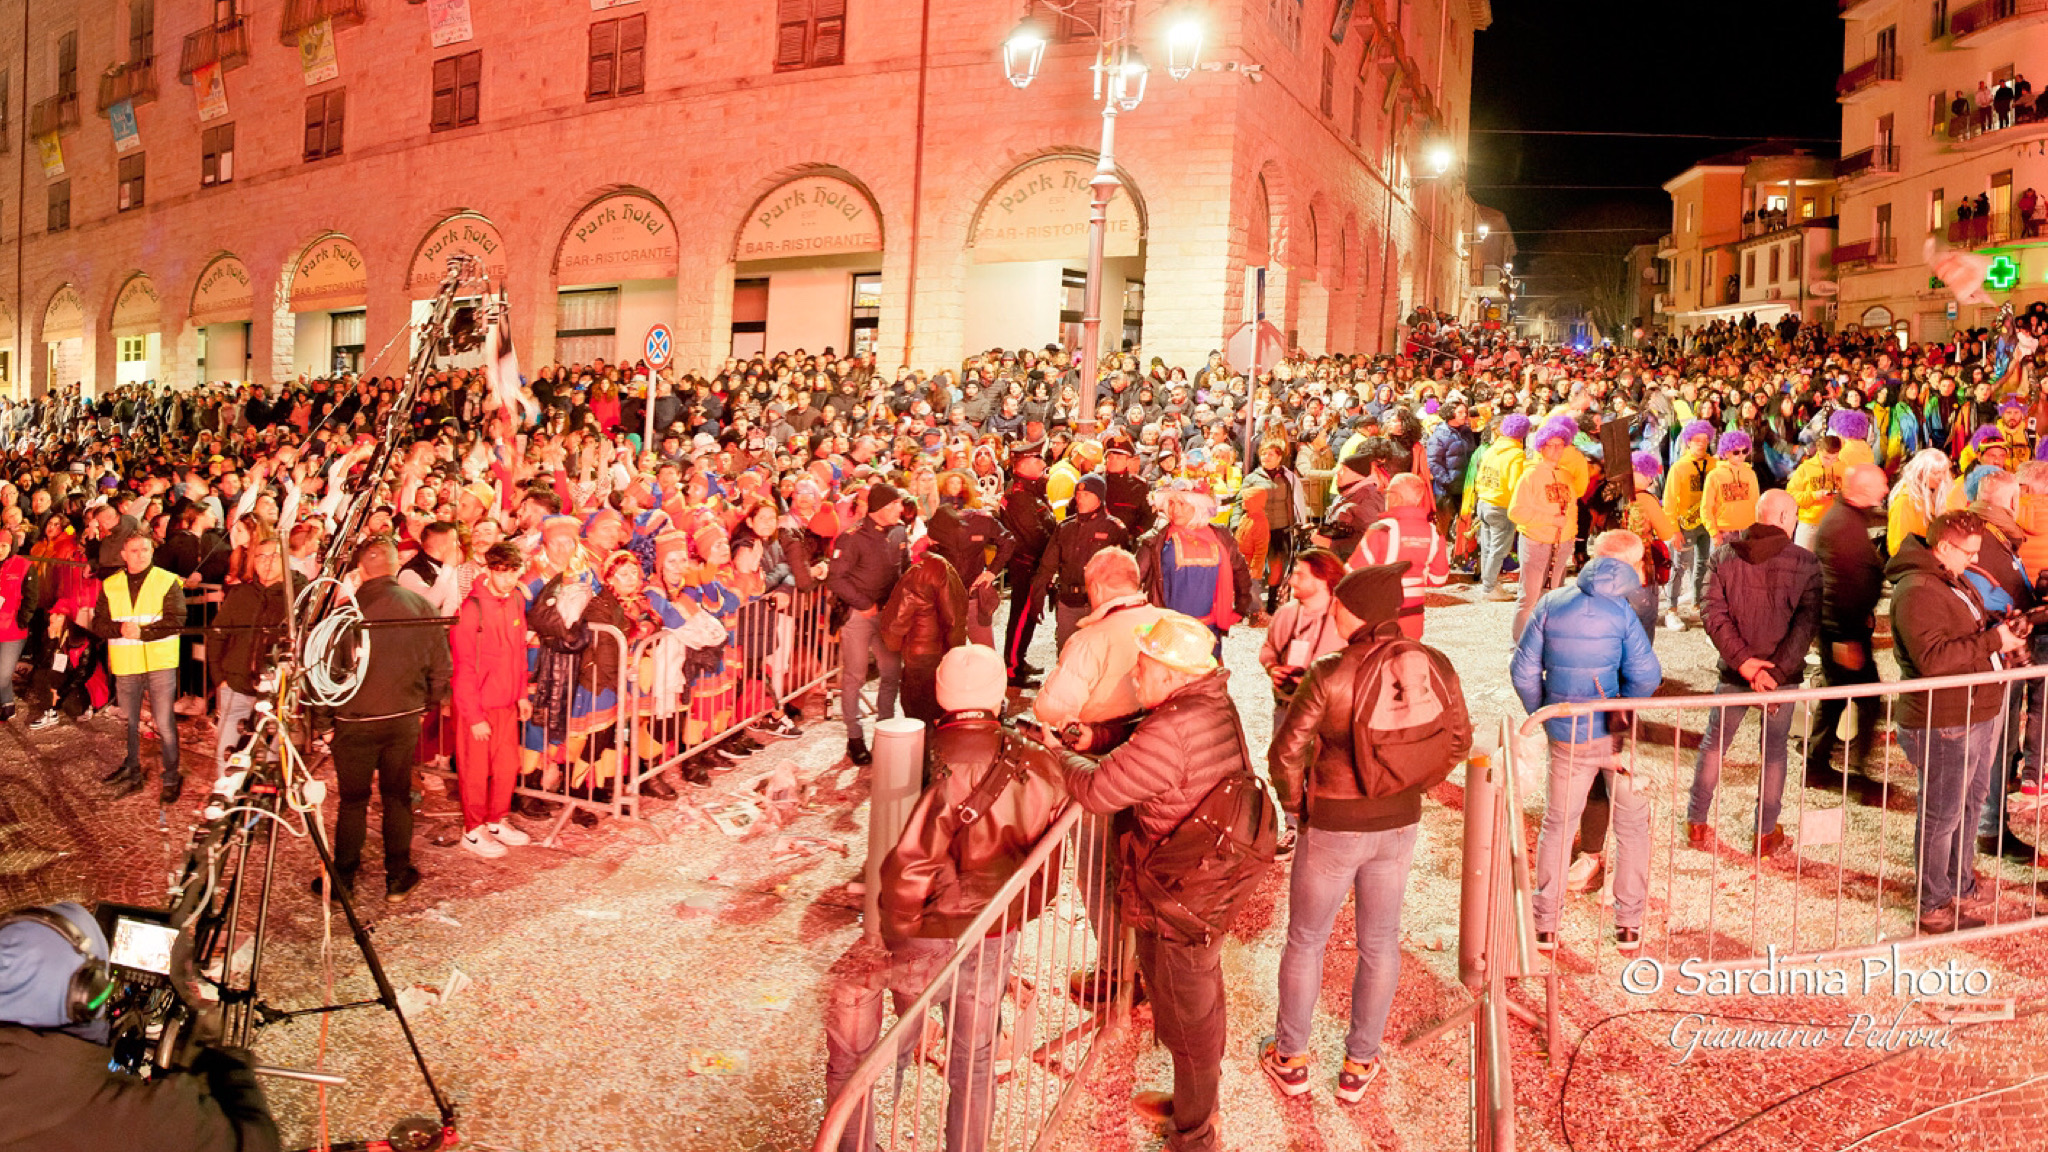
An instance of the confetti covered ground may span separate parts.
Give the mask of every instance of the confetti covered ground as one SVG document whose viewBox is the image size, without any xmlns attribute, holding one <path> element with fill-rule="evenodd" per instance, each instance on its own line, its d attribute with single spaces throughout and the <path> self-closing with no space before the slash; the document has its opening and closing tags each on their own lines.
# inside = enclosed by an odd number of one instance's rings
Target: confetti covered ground
<svg viewBox="0 0 2048 1152">
<path fill-rule="evenodd" d="M 822 1003 L 827 970 L 860 936 L 860 898 L 847 892 L 865 854 L 866 778 L 845 763 L 842 727 L 812 700 L 803 738 L 758 752 L 696 795 L 698 811 L 742 797 L 773 768 L 788 764 L 804 791 L 788 823 L 735 837 L 673 803 L 649 802 L 645 821 L 565 829 L 558 848 L 524 847 L 491 862 L 433 843 L 460 825 L 453 800 L 428 788 L 414 849 L 427 881 L 401 906 L 383 902 L 373 835 L 361 906 L 438 1080 L 459 1106 L 465 1146 L 504 1150 L 807 1149 L 823 1109 Z M 1795 940 L 1812 949 L 1910 932 L 1910 804 L 1852 805 L 1843 847 L 1800 846 L 1753 877 L 1741 802 L 1716 807 L 1719 853 L 1686 850 L 1674 804 L 1690 780 L 1690 743 L 1663 767 L 1647 752 L 1643 772 L 1656 803 L 1647 955 L 1667 968 L 1663 993 L 1625 991 L 1607 910 L 1595 895 L 1570 898 L 1559 959 L 1560 1050 L 1546 1060 L 1539 1032 L 1517 1022 L 1510 1031 L 1519 1145 L 1547 1149 L 2035 1149 L 2048 1096 L 2047 937 L 2038 932 L 1915 954 L 1910 965 L 1983 972 L 2015 1019 L 1944 1025 L 1944 1006 L 1905 995 L 1683 995 L 1674 989 L 1683 957 Z M 1348 1010 L 1352 914 L 1343 912 L 1330 942 L 1315 1030 L 1316 1085 L 1307 1096 L 1283 1100 L 1256 1068 L 1256 1049 L 1273 1028 L 1275 976 L 1286 930 L 1285 875 L 1275 872 L 1224 949 L 1231 1037 L 1223 1075 L 1224 1146 L 1233 1149 L 1433 1149 L 1464 1146 L 1469 1120 L 1469 1042 L 1462 1028 L 1418 1048 L 1399 1043 L 1467 1001 L 1456 975 L 1462 773 L 1429 803 L 1403 910 L 1403 970 L 1389 1028 L 1386 1074 L 1359 1106 L 1338 1105 L 1331 1092 Z M 121 722 L 112 715 L 33 734 L 14 723 L 0 731 L 0 903 L 71 899 L 155 904 L 198 805 L 197 787 L 170 813 L 147 794 L 108 803 L 97 778 L 120 756 Z M 332 1140 L 381 1136 L 398 1118 L 433 1114 L 391 1016 L 368 1008 L 263 1029 L 255 1046 L 263 1063 L 326 1067 L 350 1080 L 324 1102 Z M 1131 1091 L 1169 1086 L 1171 1069 L 1143 1006 L 1106 1047 L 1053 1145 L 1065 1149 L 1153 1149 L 1162 1143 L 1127 1107 Z M 1428 638 L 1455 658 L 1484 744 L 1519 710 L 1507 683 L 1509 606 L 1456 591 L 1432 598 Z M 321 1003 L 323 918 L 305 883 L 314 872 L 311 849 L 288 837 L 281 845 L 262 996 L 280 1009 Z M 1255 659 L 1260 634 L 1240 626 L 1225 647 L 1252 747 L 1264 748 L 1272 710 Z M 1698 629 L 1658 635 L 1668 694 L 1712 686 L 1712 650 Z M 322 1101 L 305 1085 L 272 1081 L 267 1088 L 291 1148 L 321 1142 Z M 371 981 L 337 914 L 330 957 L 334 1000 L 370 997 Z M 1828 1029 L 1815 1046 L 1725 1049 L 1719 1028 L 1775 1029 Z M 1986 864 L 2001 887 L 2000 916 L 2025 917 L 2031 868 Z M 1723 780 L 1731 795 L 1755 795 L 1754 719 Z M 184 722 L 188 780 L 205 778 L 212 730 Z M 1830 806 L 1829 794 L 1795 787 L 1786 822 Z M 1531 842 L 1541 807 L 1539 766 L 1524 773 Z M 1514 995 L 1541 1018 L 1545 985 L 1531 978 Z M 1903 1047 L 1906 1029 L 1922 1029 L 1944 1047 Z"/>
</svg>

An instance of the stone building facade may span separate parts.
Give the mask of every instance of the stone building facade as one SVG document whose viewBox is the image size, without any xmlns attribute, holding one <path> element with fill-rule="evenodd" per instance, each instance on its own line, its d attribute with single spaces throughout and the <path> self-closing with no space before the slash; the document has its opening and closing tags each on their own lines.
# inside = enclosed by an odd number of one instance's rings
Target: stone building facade
<svg viewBox="0 0 2048 1152">
<path fill-rule="evenodd" d="M 0 135 L 15 154 L 0 174 L 0 357 L 16 392 L 151 379 L 175 384 L 403 369 L 410 325 L 456 249 L 477 253 L 507 297 L 521 362 L 638 359 L 655 324 L 670 329 L 676 364 L 699 369 L 753 349 L 872 349 L 881 362 L 944 366 L 975 350 L 1076 340 L 1087 202 L 1102 117 L 1089 85 L 1102 0 L 1040 11 L 1055 36 L 1035 84 L 1019 90 L 1004 79 L 999 46 L 1025 9 L 1014 0 L 925 5 L 877 0 L 743 0 L 715 5 L 663 0 L 0 0 L 0 24 L 18 44 L 0 64 Z M 1263 279 L 1266 317 L 1311 351 L 1387 349 L 1409 307 L 1458 299 L 1471 206 L 1454 165 L 1437 177 L 1425 157 L 1466 147 L 1473 35 L 1491 20 L 1486 0 L 1210 0 L 1202 67 L 1178 82 L 1166 76 L 1165 28 L 1179 6 L 1136 0 L 1130 27 L 1154 69 L 1141 106 L 1117 118 L 1115 154 L 1126 190 L 1111 208 L 1102 342 L 1192 365 L 1245 320 L 1252 285 Z"/>
</svg>

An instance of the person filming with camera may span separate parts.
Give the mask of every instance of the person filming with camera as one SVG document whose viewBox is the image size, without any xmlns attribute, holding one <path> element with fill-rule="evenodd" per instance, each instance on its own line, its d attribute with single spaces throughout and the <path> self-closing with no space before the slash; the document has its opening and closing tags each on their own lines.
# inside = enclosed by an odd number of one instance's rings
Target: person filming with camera
<svg viewBox="0 0 2048 1152">
<path fill-rule="evenodd" d="M 92 915 L 78 903 L 21 909 L 0 918 L 0 1151 L 76 1152 L 277 1152 L 281 1140 L 246 1050 L 201 1048 L 190 1069 L 146 1081 L 110 1070 L 106 1008 L 114 987 L 107 939 Z"/>
</svg>

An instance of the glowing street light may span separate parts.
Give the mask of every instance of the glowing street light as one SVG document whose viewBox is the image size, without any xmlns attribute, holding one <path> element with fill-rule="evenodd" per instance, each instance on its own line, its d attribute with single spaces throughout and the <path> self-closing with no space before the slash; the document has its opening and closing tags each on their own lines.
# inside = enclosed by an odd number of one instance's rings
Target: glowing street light
<svg viewBox="0 0 2048 1152">
<path fill-rule="evenodd" d="M 1027 18 L 1010 33 L 1003 45 L 1003 62 L 1006 77 L 1013 86 L 1021 89 L 1027 87 L 1036 77 L 1050 38 L 1040 25 Z"/>
<path fill-rule="evenodd" d="M 1121 59 L 1109 67 L 1109 95 L 1122 112 L 1134 111 L 1142 101 L 1149 75 L 1149 67 L 1135 47 L 1125 46 L 1121 52 Z"/>
<path fill-rule="evenodd" d="M 1176 81 L 1183 79 L 1197 67 L 1204 36 L 1203 22 L 1192 10 L 1182 9 L 1174 15 L 1168 31 L 1168 74 Z"/>
<path fill-rule="evenodd" d="M 1448 172 L 1455 160 L 1455 151 L 1448 142 L 1438 141 L 1428 146 L 1425 153 L 1425 160 L 1435 175 L 1442 176 Z"/>
<path fill-rule="evenodd" d="M 1477 235 L 1479 239 L 1483 241 L 1488 238 L 1490 231 L 1489 225 L 1486 222 L 1482 221 L 1477 224 Z"/>
</svg>

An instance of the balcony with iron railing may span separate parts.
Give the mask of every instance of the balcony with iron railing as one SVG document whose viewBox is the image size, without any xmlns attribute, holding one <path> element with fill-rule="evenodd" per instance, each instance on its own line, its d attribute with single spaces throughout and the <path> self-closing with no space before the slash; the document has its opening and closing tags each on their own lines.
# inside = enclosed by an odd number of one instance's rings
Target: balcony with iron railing
<svg viewBox="0 0 2048 1152">
<path fill-rule="evenodd" d="M 1833 264 L 1839 269 L 1862 267 L 1889 266 L 1896 263 L 1896 242 L 1893 236 L 1880 236 L 1868 240 L 1835 246 L 1832 255 Z"/>
<path fill-rule="evenodd" d="M 1898 82 L 1900 78 L 1900 61 L 1896 52 L 1875 56 L 1844 71 L 1838 78 L 1836 85 L 1838 101 L 1847 102 L 1871 91 L 1881 84 Z"/>
<path fill-rule="evenodd" d="M 280 42 L 287 46 L 296 46 L 300 32 L 317 24 L 323 20 L 332 20 L 336 30 L 360 26 L 366 21 L 369 6 L 367 0 L 288 0 L 280 27 Z"/>
<path fill-rule="evenodd" d="M 248 64 L 250 57 L 249 34 L 247 18 L 235 16 L 189 34 L 185 39 L 181 56 L 179 78 L 189 85 L 195 72 L 211 64 L 218 64 L 224 73 Z"/>
<path fill-rule="evenodd" d="M 153 102 L 158 96 L 153 56 L 111 66 L 100 78 L 97 103 L 97 110 L 103 115 L 115 104 L 123 100 L 130 100 L 137 106 Z"/>
<path fill-rule="evenodd" d="M 1845 182 L 1859 177 L 1876 174 L 1896 174 L 1899 170 L 1899 149 L 1894 145 L 1878 145 L 1845 155 L 1836 163 L 1836 179 Z"/>
<path fill-rule="evenodd" d="M 1946 226 L 1946 237 L 1951 246 L 1971 249 L 1996 246 L 2013 242 L 2042 239 L 2048 232 L 2048 200 L 2039 200 L 2031 212 L 2016 207 L 2003 211 L 1953 220 Z"/>
<path fill-rule="evenodd" d="M 1669 258 L 1678 254 L 1674 234 L 1665 234 L 1657 241 L 1657 253 L 1660 258 Z"/>
<path fill-rule="evenodd" d="M 1661 313 L 1673 312 L 1675 305 L 1675 296 L 1671 291 L 1657 293 L 1654 298 L 1654 311 Z"/>
<path fill-rule="evenodd" d="M 1949 14 L 1948 30 L 1955 46 L 1964 46 L 1995 33 L 2011 30 L 2031 23 L 2048 14 L 2048 0 L 1980 0 Z"/>
<path fill-rule="evenodd" d="M 29 132 L 30 136 L 40 136 L 67 131 L 78 127 L 80 123 L 80 98 L 76 92 L 52 96 L 36 103 L 30 111 Z"/>
</svg>

